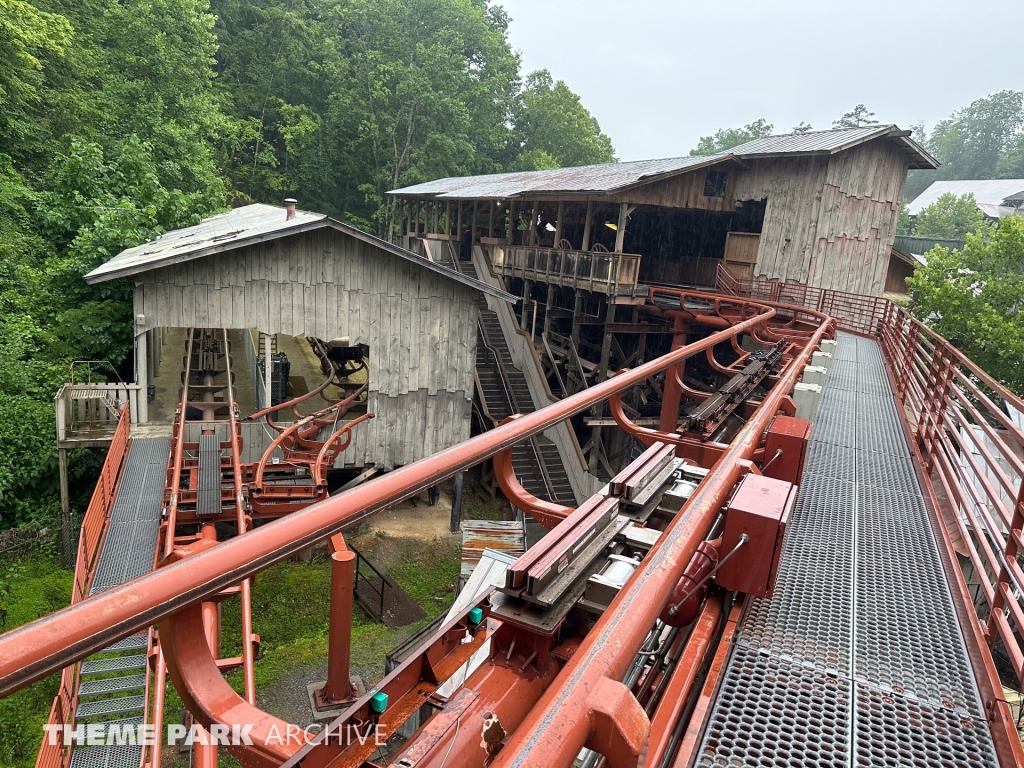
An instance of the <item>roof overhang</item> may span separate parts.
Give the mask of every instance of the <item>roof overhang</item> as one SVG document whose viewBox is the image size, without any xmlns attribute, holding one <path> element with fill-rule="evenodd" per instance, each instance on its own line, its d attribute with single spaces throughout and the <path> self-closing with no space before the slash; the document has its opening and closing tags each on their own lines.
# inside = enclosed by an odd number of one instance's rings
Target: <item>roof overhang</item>
<svg viewBox="0 0 1024 768">
<path fill-rule="evenodd" d="M 293 226 L 286 226 L 267 232 L 245 235 L 229 240 L 224 239 L 196 249 L 171 252 L 167 256 L 127 263 L 122 266 L 105 269 L 112 261 L 100 266 L 84 276 L 86 282 L 92 285 L 119 278 L 129 277 L 157 269 L 273 240 L 289 237 L 317 229 L 328 228 L 351 236 L 419 266 L 476 289 L 487 295 L 515 304 L 519 298 L 491 286 L 476 278 L 465 275 L 363 231 L 321 214 L 318 218 L 301 220 Z"/>
</svg>

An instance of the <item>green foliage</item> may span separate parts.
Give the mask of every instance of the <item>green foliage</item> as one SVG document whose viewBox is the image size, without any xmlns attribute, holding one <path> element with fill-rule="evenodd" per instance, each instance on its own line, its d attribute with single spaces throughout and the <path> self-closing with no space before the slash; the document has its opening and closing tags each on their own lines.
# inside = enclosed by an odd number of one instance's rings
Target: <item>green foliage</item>
<svg viewBox="0 0 1024 768">
<path fill-rule="evenodd" d="M 907 282 L 909 289 L 917 294 L 913 312 L 961 350 L 995 379 L 1020 395 L 1024 390 L 1024 302 L 1024 218 L 1003 218 L 998 229 L 990 235 L 967 234 L 963 252 L 935 247 L 927 255 L 927 266 L 919 267 Z"/>
<path fill-rule="evenodd" d="M 526 170 L 587 165 L 614 162 L 614 152 L 610 138 L 602 132 L 597 121 L 581 103 L 579 97 L 561 80 L 555 82 L 548 70 L 539 70 L 528 76 L 523 94 L 523 108 L 516 126 L 522 138 L 522 152 L 516 164 L 518 168 Z"/>
<path fill-rule="evenodd" d="M 911 200 L 935 180 L 1017 178 L 1024 178 L 1024 92 L 1004 90 L 976 100 L 938 123 L 929 136 L 922 127 L 914 135 L 942 165 L 936 171 L 911 171 L 908 177 L 907 195 Z"/>
<path fill-rule="evenodd" d="M 913 220 L 909 213 L 907 202 L 904 198 L 901 203 L 897 221 L 897 235 L 911 235 L 913 228 Z"/>
<path fill-rule="evenodd" d="M 850 111 L 846 113 L 841 117 L 833 122 L 833 128 L 851 128 L 877 124 L 879 122 L 874 119 L 875 113 L 868 111 L 864 104 L 858 104 Z"/>
<path fill-rule="evenodd" d="M 0 630 L 11 629 L 66 606 L 70 602 L 73 574 L 61 567 L 59 561 L 45 554 L 34 554 L 13 562 L 0 562 L 0 606 L 7 611 Z M 42 734 L 42 725 L 47 719 L 52 702 L 59 686 L 59 675 L 54 675 L 0 700 L 0 765 L 16 768 L 30 768 L 34 765 Z"/>
<path fill-rule="evenodd" d="M 915 218 L 913 232 L 914 236 L 951 239 L 961 239 L 968 233 L 983 234 L 988 230 L 989 226 L 984 215 L 978 208 L 973 193 L 957 197 L 954 193 L 944 193 L 932 204 L 922 209 Z"/>
<path fill-rule="evenodd" d="M 711 136 L 702 136 L 695 148 L 690 151 L 690 155 L 709 155 L 718 153 L 755 139 L 772 135 L 773 125 L 767 122 L 763 117 L 740 128 L 730 129 L 721 129 Z"/>
<path fill-rule="evenodd" d="M 792 132 L 799 134 L 806 133 L 813 130 L 813 126 L 803 121 L 792 128 Z"/>
</svg>

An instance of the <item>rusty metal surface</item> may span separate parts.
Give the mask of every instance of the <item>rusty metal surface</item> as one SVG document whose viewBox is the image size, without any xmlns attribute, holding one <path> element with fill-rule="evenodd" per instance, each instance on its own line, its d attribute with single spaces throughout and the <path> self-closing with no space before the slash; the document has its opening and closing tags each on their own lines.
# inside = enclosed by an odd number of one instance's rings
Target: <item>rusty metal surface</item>
<svg viewBox="0 0 1024 768">
<path fill-rule="evenodd" d="M 465 579 L 469 578 L 480 561 L 484 551 L 488 549 L 515 557 L 522 555 L 526 549 L 525 531 L 522 521 L 512 521 L 462 520 L 462 545 L 461 576 Z"/>
<path fill-rule="evenodd" d="M 754 140 L 714 155 L 645 160 L 546 170 L 444 178 L 392 191 L 392 195 L 446 199 L 503 199 L 528 197 L 532 194 L 609 193 L 670 174 L 697 169 L 730 160 L 754 159 L 776 155 L 835 153 L 877 138 L 890 137 L 910 156 L 910 168 L 935 168 L 938 164 L 921 146 L 901 133 L 895 125 L 874 125 L 864 127 L 772 136 Z"/>
<path fill-rule="evenodd" d="M 293 219 L 287 219 L 284 208 L 261 204 L 252 204 L 210 217 L 193 226 L 171 231 L 151 241 L 123 251 L 85 276 L 86 283 L 93 284 L 131 275 L 237 248 L 324 227 L 346 234 L 394 255 L 498 298 L 515 303 L 516 298 L 475 278 L 457 272 L 368 233 L 319 213 L 298 211 Z"/>
<path fill-rule="evenodd" d="M 537 193 L 551 194 L 556 193 L 583 192 L 609 193 L 645 181 L 651 181 L 661 176 L 711 165 L 734 158 L 731 152 L 716 155 L 633 161 L 538 171 L 527 171 L 476 176 L 444 178 L 392 191 L 388 194 L 415 197 L 436 197 L 442 199 L 459 199 L 488 198 L 500 200 Z"/>
<path fill-rule="evenodd" d="M 877 138 L 889 137 L 901 147 L 910 157 L 910 168 L 937 168 L 939 163 L 909 136 L 901 136 L 899 127 L 892 125 L 871 125 L 861 127 L 788 134 L 761 138 L 733 147 L 729 151 L 744 159 L 765 156 L 816 153 L 833 154 Z"/>
</svg>

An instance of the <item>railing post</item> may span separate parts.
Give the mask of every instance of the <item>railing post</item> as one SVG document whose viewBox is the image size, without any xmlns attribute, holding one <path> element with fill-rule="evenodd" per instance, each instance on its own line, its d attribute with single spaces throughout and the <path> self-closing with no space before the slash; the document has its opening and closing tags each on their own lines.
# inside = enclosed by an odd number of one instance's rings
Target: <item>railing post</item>
<svg viewBox="0 0 1024 768">
<path fill-rule="evenodd" d="M 929 369 L 924 400 L 922 404 L 919 433 L 924 447 L 924 469 L 927 475 L 933 467 L 937 433 L 942 429 L 941 418 L 952 377 L 951 355 L 945 346 L 936 341 L 936 346 Z"/>
<path fill-rule="evenodd" d="M 1006 567 L 1005 563 L 1016 561 L 1019 551 L 1016 541 L 1015 533 L 1019 536 L 1024 523 L 1024 476 L 1020 482 L 1011 521 L 1010 532 L 1007 538 L 1004 550 L 1004 558 L 994 585 L 995 589 L 991 609 L 987 623 L 986 633 L 990 648 L 999 636 L 998 628 L 996 622 L 996 615 L 1002 612 L 1005 604 L 1004 591 L 1010 591 L 1010 575 Z"/>
<path fill-rule="evenodd" d="M 350 652 L 353 598 L 357 555 L 349 549 L 342 549 L 331 554 L 331 590 L 327 681 L 322 688 L 315 692 L 315 699 L 318 706 L 343 704 L 357 697 L 357 692 L 350 679 Z"/>
</svg>

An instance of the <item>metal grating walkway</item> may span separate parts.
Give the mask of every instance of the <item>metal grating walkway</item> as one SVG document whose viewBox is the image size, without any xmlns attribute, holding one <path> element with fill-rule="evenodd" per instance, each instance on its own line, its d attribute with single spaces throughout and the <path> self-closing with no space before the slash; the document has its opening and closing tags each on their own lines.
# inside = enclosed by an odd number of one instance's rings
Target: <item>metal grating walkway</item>
<svg viewBox="0 0 1024 768">
<path fill-rule="evenodd" d="M 156 553 L 170 443 L 169 438 L 133 438 L 115 500 L 90 592 L 96 594 L 151 571 Z M 147 660 L 148 634 L 135 634 L 112 644 L 82 664 L 78 706 L 75 715 L 77 723 L 135 726 L 143 722 Z M 142 758 L 142 745 L 79 746 L 72 750 L 70 768 L 138 768 Z M 119 715 L 133 715 L 127 718 L 110 719 Z"/>
<path fill-rule="evenodd" d="M 147 573 L 152 570 L 156 548 L 170 445 L 170 438 L 133 438 L 121 481 L 114 503 L 108 529 L 90 591 L 91 596 Z"/>
<path fill-rule="evenodd" d="M 972 767 L 998 765 L 928 517 L 877 342 L 842 333 L 809 446 L 802 487 L 789 522 L 774 598 L 752 600 L 745 610 L 696 763 L 700 766 L 927 766 Z"/>
</svg>

